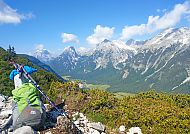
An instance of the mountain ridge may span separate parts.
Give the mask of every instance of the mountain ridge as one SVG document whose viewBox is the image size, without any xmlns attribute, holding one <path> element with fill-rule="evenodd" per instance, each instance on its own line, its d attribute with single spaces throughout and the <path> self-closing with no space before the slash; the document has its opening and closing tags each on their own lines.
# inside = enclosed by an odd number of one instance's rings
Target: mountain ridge
<svg viewBox="0 0 190 134">
<path fill-rule="evenodd" d="M 150 89 L 155 89 L 158 91 L 182 93 L 190 93 L 188 89 L 190 75 L 188 71 L 190 67 L 189 65 L 190 61 L 188 60 L 190 56 L 189 54 L 190 48 L 190 29 L 182 27 L 183 28 L 171 29 L 173 28 L 168 29 L 157 35 L 151 39 L 146 41 L 145 44 L 137 47 L 128 46 L 124 43 L 119 41 L 113 41 L 105 40 L 101 43 L 97 44 L 95 48 L 91 50 L 89 54 L 85 55 L 81 55 L 74 51 L 72 55 L 64 55 L 65 59 L 64 57 L 55 58 L 49 62 L 49 65 L 57 71 L 60 75 L 68 75 L 74 78 L 79 79 L 87 80 L 87 82 L 91 82 L 101 84 L 106 84 L 111 85 L 110 91 L 115 91 L 138 92 Z M 68 59 L 75 59 L 73 60 L 66 60 Z"/>
</svg>

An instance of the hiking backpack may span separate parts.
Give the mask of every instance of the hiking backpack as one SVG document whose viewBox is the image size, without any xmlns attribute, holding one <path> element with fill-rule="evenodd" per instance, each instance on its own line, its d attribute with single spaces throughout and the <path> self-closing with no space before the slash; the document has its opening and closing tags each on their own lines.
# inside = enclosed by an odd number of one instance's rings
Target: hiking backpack
<svg viewBox="0 0 190 134">
<path fill-rule="evenodd" d="M 25 126 L 31 126 L 34 130 L 38 130 L 43 129 L 44 124 L 46 115 L 45 114 L 45 107 L 44 107 L 39 95 L 38 90 L 30 83 L 24 83 L 19 87 L 15 89 L 12 91 L 13 97 L 13 104 L 12 108 L 13 114 L 13 128 L 14 130 L 20 127 Z"/>
</svg>

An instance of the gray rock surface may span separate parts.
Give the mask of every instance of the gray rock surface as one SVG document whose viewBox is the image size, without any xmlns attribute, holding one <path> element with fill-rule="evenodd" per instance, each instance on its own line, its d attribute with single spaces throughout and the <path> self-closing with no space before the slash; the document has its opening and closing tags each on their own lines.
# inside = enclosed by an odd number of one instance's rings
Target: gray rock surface
<svg viewBox="0 0 190 134">
<path fill-rule="evenodd" d="M 126 133 L 128 134 L 142 134 L 142 132 L 140 128 L 138 127 L 133 127 L 128 130 L 130 131 Z"/>
<path fill-rule="evenodd" d="M 3 95 L 0 95 L 0 133 L 4 133 L 5 131 L 7 132 L 12 131 L 11 127 L 12 119 L 12 97 L 8 97 Z"/>
<path fill-rule="evenodd" d="M 121 133 L 125 133 L 125 126 L 123 125 L 122 124 L 119 128 L 119 132 Z"/>
<path fill-rule="evenodd" d="M 105 131 L 105 127 L 102 123 L 98 122 L 99 123 L 92 122 L 94 123 L 88 123 L 87 126 L 91 128 L 95 129 L 102 132 Z"/>
<path fill-rule="evenodd" d="M 74 119 L 76 119 L 74 122 L 74 123 L 78 128 L 79 129 L 81 130 L 83 134 L 104 134 L 105 132 L 105 127 L 102 123 L 98 122 L 99 123 L 94 122 L 90 122 L 87 118 L 83 113 L 79 113 L 77 112 L 72 115 Z"/>
<path fill-rule="evenodd" d="M 15 130 L 12 134 L 38 134 L 29 126 L 25 126 L 21 127 Z"/>
</svg>

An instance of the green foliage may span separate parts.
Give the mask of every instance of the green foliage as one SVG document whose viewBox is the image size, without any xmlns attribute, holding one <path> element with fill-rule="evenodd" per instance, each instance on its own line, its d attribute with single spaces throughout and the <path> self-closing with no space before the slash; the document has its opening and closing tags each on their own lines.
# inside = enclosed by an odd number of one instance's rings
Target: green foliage
<svg viewBox="0 0 190 134">
<path fill-rule="evenodd" d="M 67 96 L 66 95 L 66 100 L 70 101 L 74 100 L 75 105 L 73 106 L 77 107 L 80 105 L 79 109 L 87 115 L 91 120 L 104 123 L 108 128 L 113 129 L 117 128 L 121 125 L 125 125 L 128 129 L 132 127 L 137 126 L 141 128 L 143 133 L 152 133 L 156 134 L 165 133 L 190 133 L 190 95 L 181 94 L 175 95 L 170 95 L 163 93 L 158 93 L 152 90 L 148 92 L 143 92 L 133 96 L 126 96 L 118 99 L 115 95 L 102 90 L 92 89 L 94 90 L 89 90 L 82 93 L 82 91 L 76 91 Z"/>
<path fill-rule="evenodd" d="M 52 82 L 49 89 L 47 93 L 48 94 L 46 95 L 51 97 L 51 100 L 55 101 L 58 95 L 58 91 L 56 87 L 56 83 L 54 82 Z"/>
<path fill-rule="evenodd" d="M 12 68 L 9 66 L 7 61 L 9 57 L 9 55 L 4 49 L 0 47 L 0 93 L 4 94 L 5 95 L 9 95 L 9 96 L 11 95 L 11 91 L 14 87 L 13 83 L 9 80 L 9 75 L 11 71 Z"/>
<path fill-rule="evenodd" d="M 69 94 L 71 93 L 69 92 L 75 91 L 79 89 L 78 87 L 78 83 L 76 82 L 67 82 L 63 83 L 56 81 L 57 82 L 53 82 L 55 81 L 51 82 L 51 85 L 48 91 L 47 92 L 47 96 L 49 96 L 51 100 L 56 101 L 57 97 L 65 99 L 66 97 L 66 91 L 68 95 Z"/>
<path fill-rule="evenodd" d="M 14 59 L 16 55 L 16 53 L 14 47 L 11 47 L 9 44 L 9 49 L 7 49 L 8 55 L 7 59 L 8 58 L 10 60 L 14 60 Z"/>
</svg>

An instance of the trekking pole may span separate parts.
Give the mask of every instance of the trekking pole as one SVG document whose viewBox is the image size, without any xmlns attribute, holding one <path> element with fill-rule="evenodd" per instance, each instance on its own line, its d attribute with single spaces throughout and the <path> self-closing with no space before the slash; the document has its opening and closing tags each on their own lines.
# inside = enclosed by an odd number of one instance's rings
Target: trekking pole
<svg viewBox="0 0 190 134">
<path fill-rule="evenodd" d="M 30 74 L 28 74 L 26 70 L 25 70 L 23 65 L 20 65 L 13 62 L 12 64 L 13 64 L 15 68 L 15 70 L 16 68 L 19 73 L 19 77 L 23 76 L 22 75 L 22 73 L 24 73 L 24 77 L 29 80 L 29 82 L 33 84 L 38 91 L 42 94 L 45 99 L 47 99 L 50 104 L 62 115 L 63 115 L 69 119 L 70 119 L 70 118 L 66 112 L 65 111 L 61 112 L 54 103 L 55 102 L 52 102 L 48 96 L 42 91 L 39 85 L 37 85 L 36 81 L 32 78 Z"/>
<path fill-rule="evenodd" d="M 63 111 L 59 111 L 61 110 L 56 106 L 54 102 L 50 100 L 50 99 L 41 89 L 39 85 L 37 85 L 36 81 L 32 78 L 30 74 L 28 74 L 23 65 L 16 64 L 15 62 L 11 62 L 11 65 L 12 63 L 19 73 L 19 76 L 22 76 L 22 73 L 24 73 L 24 77 L 30 81 L 28 82 L 31 82 L 42 95 L 45 99 L 47 99 L 50 104 L 62 115 L 69 119 L 72 124 L 76 127 L 79 133 L 80 134 L 81 132 L 81 130 L 76 126 L 68 115 L 63 109 Z"/>
</svg>

